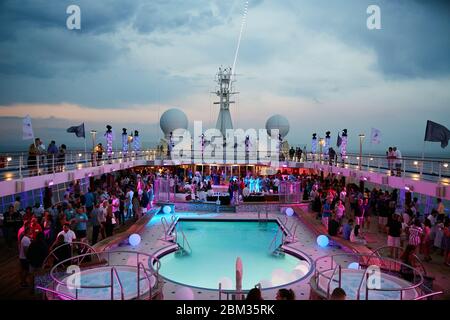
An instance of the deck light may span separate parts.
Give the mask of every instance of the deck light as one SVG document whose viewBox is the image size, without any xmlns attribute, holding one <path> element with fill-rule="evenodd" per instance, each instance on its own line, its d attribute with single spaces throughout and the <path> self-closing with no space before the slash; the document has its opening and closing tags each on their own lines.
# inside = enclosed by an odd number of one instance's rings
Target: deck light
<svg viewBox="0 0 450 320">
<path fill-rule="evenodd" d="M 329 240 L 327 236 L 325 235 L 319 235 L 317 238 L 317 243 L 320 247 L 324 248 L 324 247 L 328 246 L 329 242 Z"/>
<path fill-rule="evenodd" d="M 139 245 L 140 241 L 141 243 L 141 238 L 139 234 L 132 234 L 131 236 L 130 234 L 129 241 L 130 245 L 135 246 Z"/>
</svg>

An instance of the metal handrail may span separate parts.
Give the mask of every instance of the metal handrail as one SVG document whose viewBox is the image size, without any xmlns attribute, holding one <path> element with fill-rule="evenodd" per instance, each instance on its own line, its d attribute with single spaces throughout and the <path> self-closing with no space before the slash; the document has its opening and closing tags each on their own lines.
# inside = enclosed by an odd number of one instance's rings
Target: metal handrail
<svg viewBox="0 0 450 320">
<path fill-rule="evenodd" d="M 77 246 L 79 245 L 87 247 L 90 252 L 97 255 L 97 259 L 100 260 L 100 256 L 99 255 L 93 247 L 87 243 L 84 242 L 74 241 L 71 243 L 65 243 L 53 249 L 47 256 L 44 260 L 43 264 L 41 264 L 45 267 L 47 265 L 48 261 L 49 258 L 53 256 L 55 258 L 57 258 L 54 253 L 56 251 L 61 248 L 65 246 L 70 246 L 72 251 L 74 245 Z M 81 264 L 81 263 L 83 260 L 80 261 L 79 259 L 78 264 L 78 265 Z M 89 252 L 85 252 L 88 253 L 90 253 Z"/>
<path fill-rule="evenodd" d="M 190 251 L 191 254 L 193 251 L 185 234 L 180 224 L 177 224 L 178 229 L 180 229 L 177 231 L 181 232 L 183 240 L 183 246 L 182 246 L 184 249 L 186 243 Z M 176 232 L 176 243 L 178 243 L 178 232 Z"/>
<path fill-rule="evenodd" d="M 278 226 L 277 230 L 274 237 L 273 238 L 270 244 L 268 249 L 271 254 L 273 252 L 272 249 L 273 246 L 276 245 L 276 241 L 278 237 L 278 234 L 281 230 L 282 238 L 282 244 L 284 243 L 283 238 L 284 233 L 280 226 Z"/>
<path fill-rule="evenodd" d="M 436 291 L 438 292 L 434 292 L 424 295 L 420 296 L 415 298 L 414 300 L 421 300 L 434 296 L 438 295 L 443 293 L 443 291 Z"/>
<path fill-rule="evenodd" d="M 110 281 L 111 289 L 111 300 L 114 300 L 114 277 L 116 277 L 120 288 L 121 296 L 121 300 L 124 300 L 124 291 L 123 286 L 117 271 L 115 267 L 112 267 L 111 270 L 111 283 Z"/>
<path fill-rule="evenodd" d="M 139 256 L 141 255 L 145 256 L 149 258 L 149 260 L 154 260 L 157 264 L 156 274 L 158 277 L 158 271 L 161 265 L 160 260 L 156 256 L 140 252 L 132 251 L 107 251 L 100 254 L 107 254 L 108 258 L 107 261 L 109 267 L 110 263 L 110 253 L 119 254 L 135 254 L 137 257 L 137 263 L 135 267 L 137 267 L 139 262 Z M 67 283 L 59 280 L 54 274 L 57 269 L 61 266 L 75 258 L 93 255 L 95 253 L 87 253 L 81 255 L 69 258 L 60 262 L 54 266 L 52 268 L 49 273 L 51 278 L 54 283 L 64 286 L 67 286 Z M 80 289 L 95 289 L 110 288 L 110 285 L 100 285 L 92 286 L 82 285 L 77 288 Z M 115 265 L 120 266 L 132 267 L 134 266 L 124 264 L 126 265 Z"/>
<path fill-rule="evenodd" d="M 137 299 L 140 299 L 140 280 L 141 282 L 140 274 L 141 266 L 142 268 L 146 277 L 148 281 L 149 289 L 149 300 L 153 299 L 152 298 L 152 292 L 151 275 L 149 275 L 143 263 L 141 262 L 138 263 L 137 281 Z"/>
<path fill-rule="evenodd" d="M 336 280 L 334 280 L 334 275 L 337 269 L 338 270 L 339 268 L 339 279 L 338 277 L 339 288 L 341 285 L 341 266 L 337 264 L 333 271 L 333 272 L 329 281 L 328 280 L 327 291 L 327 297 L 328 299 L 330 295 L 330 291 L 331 283 Z"/>
<path fill-rule="evenodd" d="M 365 269 L 359 285 L 358 287 L 357 294 L 357 300 L 360 300 L 360 293 L 361 287 L 365 279 L 366 281 L 366 290 L 367 288 L 367 280 L 366 275 L 368 275 L 367 272 L 369 269 L 367 269 L 369 268 Z M 366 296 L 366 301 L 368 297 L 367 298 L 367 293 Z"/>
<path fill-rule="evenodd" d="M 391 249 L 399 250 L 399 252 L 403 252 L 404 250 L 405 249 L 401 247 L 387 246 L 382 246 L 372 251 L 371 256 L 369 259 L 369 262 L 372 257 L 372 255 L 377 257 L 379 258 L 383 258 L 383 257 L 380 253 L 381 250 L 386 249 Z M 423 275 L 427 275 L 426 269 L 425 268 L 420 258 L 415 254 L 411 255 L 414 257 L 419 264 L 421 271 L 422 269 Z"/>
<path fill-rule="evenodd" d="M 44 174 L 43 170 L 48 170 L 49 173 L 55 173 L 60 171 L 60 167 L 75 166 L 74 169 L 78 169 L 75 165 L 81 165 L 81 167 L 96 167 L 103 164 L 139 160 L 162 160 L 166 159 L 166 155 L 158 155 L 157 150 L 151 149 L 137 152 L 133 151 L 125 153 L 119 150 L 114 150 L 109 158 L 104 151 L 102 159 L 97 159 L 97 154 L 90 151 L 87 152 L 74 150 L 66 153 L 64 163 L 59 163 L 55 157 L 49 158 L 44 154 L 36 156 L 36 164 L 39 168 L 39 173 Z M 444 176 L 448 176 L 450 158 L 428 158 L 402 156 L 402 164 L 412 161 L 412 166 L 416 173 L 442 176 L 442 170 L 447 172 Z M 0 172 L 5 171 L 17 172 L 19 177 L 28 176 L 32 176 L 22 172 L 24 168 L 27 169 L 26 160 L 27 155 L 23 152 L 13 153 L 0 153 L 0 159 L 3 159 L 2 164 L 5 168 L 0 168 Z M 387 160 L 386 155 L 362 155 L 361 160 L 367 160 L 367 165 L 362 164 L 363 167 L 377 167 L 381 168 L 380 160 Z M 359 158 L 359 154 L 348 153 L 345 157 L 349 164 L 353 157 Z M 430 173 L 424 173 L 424 164 L 429 164 Z M 304 162 L 310 162 L 312 163 L 321 162 L 316 159 L 311 159 Z M 371 161 L 378 160 L 378 165 L 371 165 Z M 402 172 L 407 171 L 403 164 Z M 41 158 L 46 158 L 43 164 Z M 237 152 L 238 156 L 241 153 Z M 67 167 L 66 169 L 62 171 L 67 171 Z"/>
<path fill-rule="evenodd" d="M 41 290 L 47 292 L 49 292 L 53 294 L 53 298 L 55 295 L 55 294 L 59 296 L 63 297 L 69 300 L 77 300 L 76 298 L 66 294 L 59 292 L 56 291 L 51 289 L 40 286 L 36 286 L 36 289 Z"/>
<path fill-rule="evenodd" d="M 164 240 L 168 241 L 167 240 L 167 236 L 168 230 L 166 227 L 167 221 L 165 217 L 161 217 L 161 224 L 163 225 L 164 235 Z"/>
<path fill-rule="evenodd" d="M 342 254 L 337 254 L 329 256 L 323 256 L 316 259 L 314 263 L 315 268 L 316 272 L 316 277 L 315 282 L 316 280 L 318 286 L 318 280 L 320 276 L 326 279 L 330 280 L 331 278 L 324 273 L 334 269 L 332 268 L 325 270 L 319 270 L 318 263 L 323 259 L 331 259 L 331 266 L 333 266 L 333 262 L 335 259 L 335 257 L 343 256 L 348 257 L 350 256 L 359 258 L 366 257 L 370 258 L 373 256 L 370 254 L 346 253 L 340 253 Z M 411 266 L 402 262 L 389 258 L 384 257 L 380 257 L 379 259 L 393 261 L 399 264 L 407 267 L 413 270 L 419 277 L 419 281 L 416 283 L 411 285 L 404 288 L 395 288 L 373 289 L 370 290 L 377 291 L 387 291 L 392 292 L 399 291 L 402 299 L 404 291 L 413 290 L 423 285 L 424 279 L 423 274 Z M 367 272 L 367 268 L 364 273 L 365 275 Z M 363 281 L 365 277 L 363 277 L 361 282 Z M 359 288 L 361 287 L 361 283 L 360 284 Z"/>
</svg>

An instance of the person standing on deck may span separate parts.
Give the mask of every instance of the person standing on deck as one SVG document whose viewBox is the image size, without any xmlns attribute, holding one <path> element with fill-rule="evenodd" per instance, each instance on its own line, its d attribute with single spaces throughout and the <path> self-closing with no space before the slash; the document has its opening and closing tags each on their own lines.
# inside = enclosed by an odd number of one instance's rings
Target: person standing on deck
<svg viewBox="0 0 450 320">
<path fill-rule="evenodd" d="M 400 150 L 396 149 L 398 148 L 396 147 L 393 148 L 394 158 L 394 162 L 396 170 L 396 174 L 399 178 L 401 175 L 401 170 L 403 161 L 402 159 L 402 155 L 400 151 Z"/>
</svg>

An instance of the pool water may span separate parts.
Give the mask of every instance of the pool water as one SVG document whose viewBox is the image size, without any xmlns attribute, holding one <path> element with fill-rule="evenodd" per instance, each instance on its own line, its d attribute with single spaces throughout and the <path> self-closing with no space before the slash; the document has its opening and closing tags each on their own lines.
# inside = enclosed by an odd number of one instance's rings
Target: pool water
<svg viewBox="0 0 450 320">
<path fill-rule="evenodd" d="M 90 287 L 110 285 L 111 281 L 111 267 L 101 267 L 103 268 L 98 268 L 82 271 L 80 275 L 80 289 L 78 289 L 78 300 L 111 300 L 111 287 L 101 288 L 82 288 L 85 287 Z M 116 267 L 117 272 L 124 289 L 124 294 L 125 300 L 132 299 L 137 297 L 137 277 L 136 268 L 124 267 Z M 58 291 L 73 297 L 76 295 L 76 290 L 59 284 L 57 290 Z M 116 277 L 114 277 L 114 300 L 121 300 L 121 290 Z M 149 291 L 148 280 L 143 278 L 141 274 L 140 291 L 142 295 Z M 152 287 L 156 281 L 152 276 Z"/>
<path fill-rule="evenodd" d="M 342 275 L 342 287 L 346 293 L 348 300 L 355 300 L 357 297 L 357 292 L 360 285 L 364 270 L 343 270 Z M 400 278 L 381 273 L 380 285 L 380 289 L 384 290 L 405 288 L 411 285 L 411 284 Z M 385 291 L 369 290 L 368 296 L 368 300 L 400 300 L 400 291 Z M 403 299 L 414 299 L 417 295 L 415 290 L 404 291 Z M 330 287 L 330 293 L 338 286 L 338 274 L 333 277 L 334 281 Z M 365 281 L 360 292 L 360 300 L 366 300 Z M 322 289 L 326 292 L 327 282 L 323 281 L 321 284 Z"/>
<path fill-rule="evenodd" d="M 173 253 L 160 258 L 161 262 L 160 274 L 172 281 L 191 286 L 212 289 L 218 289 L 218 283 L 222 282 L 222 289 L 235 289 L 235 266 L 237 257 L 242 258 L 243 270 L 243 276 L 242 289 L 247 290 L 253 288 L 256 284 L 261 283 L 263 288 L 268 287 L 280 286 L 300 279 L 308 272 L 310 267 L 308 263 L 290 255 L 275 256 L 269 252 L 269 247 L 278 229 L 278 224 L 274 222 L 208 221 L 188 221 L 184 220 L 178 222 L 185 234 L 192 249 L 192 253 L 184 256 Z M 277 247 L 281 242 L 280 232 L 277 241 Z M 299 268 L 295 269 L 299 264 L 304 264 Z M 179 233 L 179 244 L 181 238 Z"/>
</svg>

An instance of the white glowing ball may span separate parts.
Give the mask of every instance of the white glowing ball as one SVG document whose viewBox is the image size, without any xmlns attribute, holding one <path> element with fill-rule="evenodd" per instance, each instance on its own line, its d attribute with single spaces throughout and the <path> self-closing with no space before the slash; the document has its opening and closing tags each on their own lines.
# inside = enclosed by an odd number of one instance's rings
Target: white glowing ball
<svg viewBox="0 0 450 320">
<path fill-rule="evenodd" d="M 317 238 L 317 244 L 321 247 L 327 247 L 329 243 L 329 240 L 327 236 L 325 235 L 319 235 Z"/>
<path fill-rule="evenodd" d="M 285 212 L 286 212 L 286 215 L 290 217 L 293 216 L 294 212 L 294 211 L 293 209 L 289 207 L 290 208 L 287 208 Z"/>
<path fill-rule="evenodd" d="M 175 300 L 194 300 L 194 293 L 192 289 L 188 287 L 182 287 L 178 289 L 177 288 L 175 295 Z"/>
<path fill-rule="evenodd" d="M 137 246 L 141 242 L 141 238 L 139 234 L 133 234 L 129 236 L 129 244 L 133 246 Z"/>
<path fill-rule="evenodd" d="M 167 214 L 171 213 L 172 210 L 170 206 L 165 206 L 163 207 L 163 211 L 166 215 Z"/>
<path fill-rule="evenodd" d="M 227 290 L 232 290 L 233 288 L 233 282 L 230 278 L 226 277 L 221 277 L 218 282 L 221 283 L 222 287 L 222 289 Z"/>
<path fill-rule="evenodd" d="M 353 269 L 358 270 L 360 266 L 359 267 L 359 263 L 355 262 L 353 262 L 348 265 L 348 269 Z"/>
</svg>

